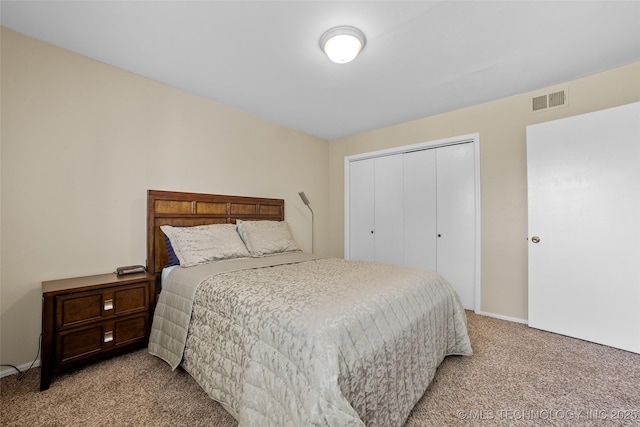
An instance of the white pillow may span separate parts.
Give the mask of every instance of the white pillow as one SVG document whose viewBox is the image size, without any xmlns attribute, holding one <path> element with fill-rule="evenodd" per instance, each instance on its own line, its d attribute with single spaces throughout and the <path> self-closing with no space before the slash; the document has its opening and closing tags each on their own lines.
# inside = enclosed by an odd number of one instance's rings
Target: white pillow
<svg viewBox="0 0 640 427">
<path fill-rule="evenodd" d="M 288 223 L 284 221 L 247 221 L 237 220 L 236 224 L 238 231 L 248 250 L 252 257 L 258 257 L 285 252 L 301 251 L 292 237 Z"/>
<path fill-rule="evenodd" d="M 235 224 L 212 224 L 203 226 L 183 227 L 177 227 L 166 225 L 160 227 L 169 239 L 176 255 L 180 262 L 180 267 L 187 267 L 225 259 L 245 257 L 251 256 L 237 232 Z"/>
</svg>

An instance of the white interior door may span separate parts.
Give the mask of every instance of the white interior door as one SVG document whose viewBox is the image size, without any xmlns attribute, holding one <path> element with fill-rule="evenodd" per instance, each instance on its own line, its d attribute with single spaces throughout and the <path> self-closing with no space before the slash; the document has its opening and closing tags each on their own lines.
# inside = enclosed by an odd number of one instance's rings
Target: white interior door
<svg viewBox="0 0 640 427">
<path fill-rule="evenodd" d="M 529 227 L 529 325 L 538 328 L 640 353 L 640 102 L 615 108 L 531 126 L 527 130 L 528 200 Z"/>
<path fill-rule="evenodd" d="M 437 186 L 437 271 L 450 282 L 459 295 L 465 309 L 475 309 L 475 257 L 476 200 L 474 147 L 471 143 L 467 143 L 436 148 Z"/>
</svg>

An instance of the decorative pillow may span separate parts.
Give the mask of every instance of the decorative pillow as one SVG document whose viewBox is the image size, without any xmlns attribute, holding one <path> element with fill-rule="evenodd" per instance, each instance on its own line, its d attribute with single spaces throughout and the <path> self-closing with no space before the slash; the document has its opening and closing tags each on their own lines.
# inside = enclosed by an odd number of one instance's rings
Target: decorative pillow
<svg viewBox="0 0 640 427">
<path fill-rule="evenodd" d="M 250 256 L 243 242 L 240 238 L 234 224 L 212 224 L 203 226 L 183 227 L 177 227 L 166 225 L 160 227 L 168 238 L 182 268 L 220 260 Z"/>
<path fill-rule="evenodd" d="M 165 244 L 168 257 L 168 262 L 166 266 L 165 267 L 175 266 L 180 265 L 180 262 L 176 255 L 174 250 L 171 244 L 170 240 L 166 234 L 165 233 L 164 238 Z"/>
<path fill-rule="evenodd" d="M 287 222 L 283 221 L 247 221 L 237 220 L 236 224 L 238 231 L 248 250 L 252 257 L 258 257 L 280 253 L 300 250 L 296 243 L 292 238 L 290 228 Z"/>
</svg>

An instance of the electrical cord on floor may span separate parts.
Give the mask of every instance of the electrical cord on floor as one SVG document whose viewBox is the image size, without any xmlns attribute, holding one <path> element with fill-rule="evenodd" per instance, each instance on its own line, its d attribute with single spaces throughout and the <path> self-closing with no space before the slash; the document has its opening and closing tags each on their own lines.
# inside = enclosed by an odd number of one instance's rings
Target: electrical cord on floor
<svg viewBox="0 0 640 427">
<path fill-rule="evenodd" d="M 9 364 L 0 364 L 0 366 L 7 366 L 12 368 L 16 370 L 19 374 L 16 379 L 18 381 L 22 380 L 32 368 L 37 360 L 41 350 L 42 342 L 42 334 L 40 334 L 39 339 L 39 343 L 38 350 L 33 362 L 31 364 L 25 371 L 21 371 L 20 369 L 13 365 Z"/>
</svg>

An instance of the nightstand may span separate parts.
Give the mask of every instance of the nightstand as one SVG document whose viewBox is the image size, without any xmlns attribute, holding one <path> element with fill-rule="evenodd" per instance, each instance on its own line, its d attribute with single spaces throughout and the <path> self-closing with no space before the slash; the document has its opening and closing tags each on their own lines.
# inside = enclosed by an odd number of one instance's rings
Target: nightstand
<svg viewBox="0 0 640 427">
<path fill-rule="evenodd" d="M 41 391 L 48 389 L 54 374 L 84 364 L 107 358 L 117 354 L 147 345 L 151 324 L 155 291 L 155 279 L 152 274 L 144 273 L 119 276 L 112 274 L 106 274 L 42 282 L 43 301 L 42 324 Z"/>
</svg>

